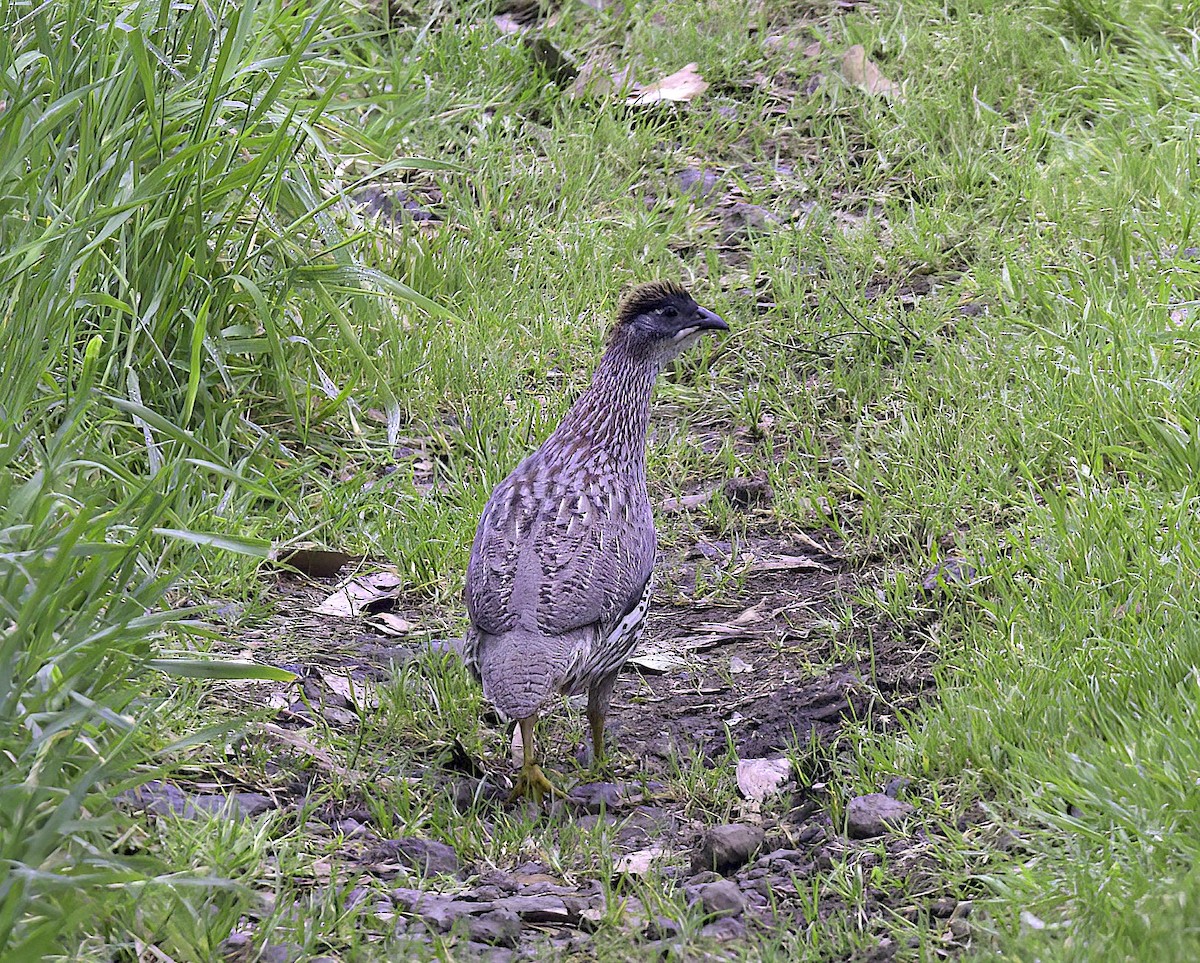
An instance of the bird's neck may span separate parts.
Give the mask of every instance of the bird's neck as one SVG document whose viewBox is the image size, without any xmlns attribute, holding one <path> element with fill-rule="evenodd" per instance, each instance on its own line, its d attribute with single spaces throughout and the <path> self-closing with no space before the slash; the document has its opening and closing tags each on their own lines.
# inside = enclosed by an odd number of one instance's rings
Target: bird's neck
<svg viewBox="0 0 1200 963">
<path fill-rule="evenodd" d="M 602 451 L 619 461 L 624 461 L 644 476 L 645 447 L 650 405 L 654 384 L 661 367 L 657 361 L 633 354 L 620 340 L 610 344 L 595 372 L 590 386 L 576 401 L 554 433 L 554 438 L 562 444 L 581 443 L 595 451 Z"/>
</svg>

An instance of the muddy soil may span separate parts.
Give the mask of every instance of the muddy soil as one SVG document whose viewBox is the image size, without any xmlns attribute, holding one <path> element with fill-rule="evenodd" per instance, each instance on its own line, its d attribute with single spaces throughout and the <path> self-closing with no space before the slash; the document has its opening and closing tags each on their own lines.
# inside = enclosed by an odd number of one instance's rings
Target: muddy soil
<svg viewBox="0 0 1200 963">
<path fill-rule="evenodd" d="M 919 789 L 898 773 L 879 773 L 879 794 L 855 805 L 869 817 L 861 826 L 846 817 L 848 800 L 832 800 L 825 787 L 845 723 L 883 726 L 932 691 L 935 656 L 920 625 L 901 626 L 856 612 L 858 592 L 882 573 L 852 568 L 829 532 L 783 536 L 755 535 L 735 545 L 701 540 L 662 559 L 656 603 L 642 644 L 617 686 L 609 728 L 614 756 L 604 782 L 589 782 L 579 761 L 586 751 L 579 705 L 553 705 L 542 725 L 548 772 L 570 790 L 570 798 L 548 806 L 546 831 L 553 835 L 609 822 L 615 859 L 627 858 L 631 882 L 651 859 L 660 878 L 708 921 L 689 933 L 627 894 L 622 911 L 629 952 L 605 950 L 600 958 L 722 959 L 760 936 L 846 916 L 868 947 L 831 958 L 888 959 L 909 953 L 895 927 L 933 929 L 943 954 L 969 944 L 969 905 L 940 878 L 928 853 L 939 829 L 920 815 Z M 345 797 L 322 805 L 311 822 L 319 836 L 345 836 L 337 851 L 364 893 L 392 886 L 379 911 L 387 931 L 422 944 L 433 933 L 458 933 L 462 959 L 597 958 L 594 931 L 611 908 L 593 862 L 559 869 L 535 859 L 499 866 L 467 863 L 446 843 L 424 838 L 390 839 L 367 806 Z M 272 802 L 289 810 L 322 793 L 322 776 L 348 774 L 315 747 L 314 711 L 334 728 L 353 729 L 360 723 L 351 699 L 329 686 L 335 676 L 386 685 L 400 663 L 429 647 L 454 660 L 456 640 L 420 641 L 380 635 L 363 619 L 323 616 L 311 611 L 338 582 L 276 575 L 279 615 L 239 641 L 260 657 L 300 672 L 299 682 L 273 690 L 268 700 L 278 713 L 263 733 L 279 750 Z M 717 816 L 687 797 L 679 767 L 699 766 L 731 775 L 739 760 L 778 759 L 788 754 L 802 765 L 762 801 L 746 799 Z M 513 811 L 504 793 L 514 767 L 506 752 L 485 760 L 431 746 L 427 770 L 418 775 L 455 793 L 461 811 Z M 190 787 L 180 783 L 139 798 L 141 809 L 212 810 L 214 795 L 188 797 Z M 887 871 L 852 900 L 821 881 L 834 872 L 868 878 L 885 861 Z M 696 601 L 683 596 L 716 570 L 732 573 L 733 583 Z M 480 722 L 495 747 L 506 746 L 503 724 L 485 716 Z M 228 946 L 231 960 L 254 945 L 245 932 Z M 300 777 L 282 791 L 278 775 L 289 768 Z M 245 781 L 237 798 L 264 805 Z M 736 836 L 728 853 L 713 833 Z"/>
</svg>

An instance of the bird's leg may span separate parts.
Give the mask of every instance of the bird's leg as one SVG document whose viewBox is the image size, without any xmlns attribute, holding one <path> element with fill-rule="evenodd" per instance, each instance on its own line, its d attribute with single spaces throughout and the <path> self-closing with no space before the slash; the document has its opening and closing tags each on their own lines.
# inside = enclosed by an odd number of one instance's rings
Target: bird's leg
<svg viewBox="0 0 1200 963">
<path fill-rule="evenodd" d="M 534 732 L 537 714 L 519 720 L 523 747 L 523 764 L 509 798 L 510 802 L 520 798 L 528 798 L 539 805 L 544 795 L 563 797 L 563 792 L 551 784 L 537 763 L 534 747 Z"/>
<path fill-rule="evenodd" d="M 601 771 L 606 761 L 605 732 L 605 724 L 610 705 L 611 695 L 616 679 L 616 673 L 603 678 L 589 689 L 587 715 L 591 731 L 592 749 L 591 768 L 595 771 Z"/>
</svg>

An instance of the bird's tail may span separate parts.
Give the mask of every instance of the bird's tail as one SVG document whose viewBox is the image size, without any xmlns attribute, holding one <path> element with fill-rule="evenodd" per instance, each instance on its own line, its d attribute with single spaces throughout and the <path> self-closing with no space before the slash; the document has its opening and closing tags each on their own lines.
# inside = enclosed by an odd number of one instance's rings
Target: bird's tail
<svg viewBox="0 0 1200 963">
<path fill-rule="evenodd" d="M 575 633 L 564 636 L 549 637 L 520 627 L 499 635 L 490 635 L 480 632 L 477 644 L 476 661 L 485 696 L 502 716 L 517 720 L 531 717 L 558 691 L 564 678 L 580 656 L 584 637 L 574 638 Z"/>
</svg>

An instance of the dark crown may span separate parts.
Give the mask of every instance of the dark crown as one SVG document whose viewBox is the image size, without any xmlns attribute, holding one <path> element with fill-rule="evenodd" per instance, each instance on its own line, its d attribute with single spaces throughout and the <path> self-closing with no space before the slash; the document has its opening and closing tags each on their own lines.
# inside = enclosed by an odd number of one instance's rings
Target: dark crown
<svg viewBox="0 0 1200 963">
<path fill-rule="evenodd" d="M 686 290 L 677 282 L 666 280 L 659 280 L 641 284 L 631 290 L 622 300 L 619 306 L 614 331 L 631 322 L 639 316 L 662 306 L 667 302 L 676 299 L 692 300 Z"/>
</svg>

